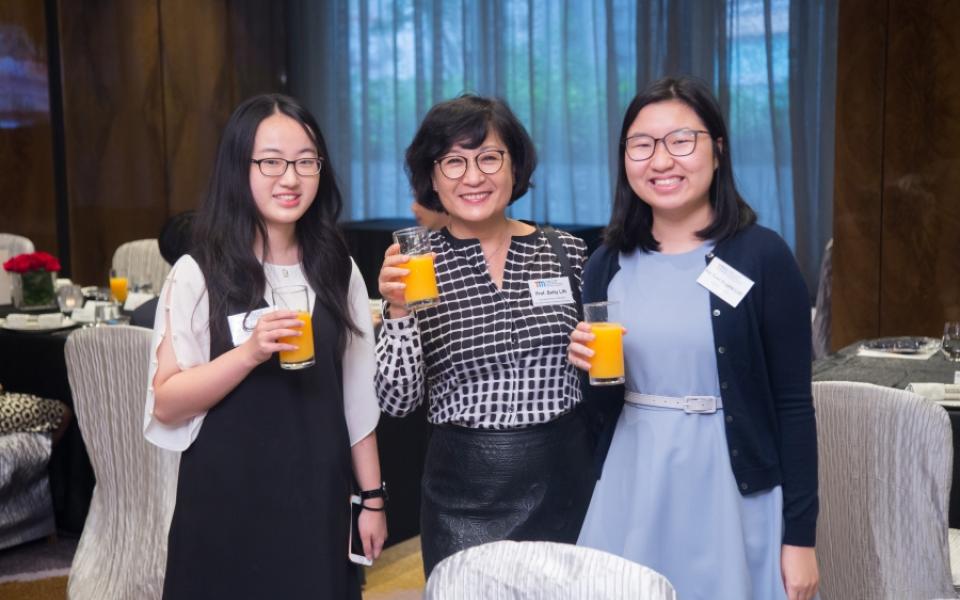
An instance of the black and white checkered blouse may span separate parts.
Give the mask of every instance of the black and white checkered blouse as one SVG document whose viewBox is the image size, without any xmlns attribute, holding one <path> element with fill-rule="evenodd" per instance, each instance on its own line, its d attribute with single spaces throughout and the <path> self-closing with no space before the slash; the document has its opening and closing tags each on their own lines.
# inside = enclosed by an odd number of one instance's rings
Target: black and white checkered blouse
<svg viewBox="0 0 960 600">
<path fill-rule="evenodd" d="M 429 420 L 436 424 L 450 423 L 473 428 L 508 429 L 548 422 L 570 411 L 581 400 L 577 371 L 565 359 L 569 336 L 578 320 L 575 304 L 533 306 L 528 281 L 562 276 L 560 263 L 541 229 L 526 236 L 514 236 L 508 251 L 501 290 L 497 288 L 490 276 L 478 241 L 456 239 L 445 230 L 431 234 L 441 304 L 398 319 L 385 319 L 377 350 L 376 385 L 382 411 L 398 417 L 414 411 L 427 395 L 430 399 Z M 586 251 L 585 242 L 565 232 L 558 232 L 570 262 L 575 286 L 580 286 Z"/>
</svg>

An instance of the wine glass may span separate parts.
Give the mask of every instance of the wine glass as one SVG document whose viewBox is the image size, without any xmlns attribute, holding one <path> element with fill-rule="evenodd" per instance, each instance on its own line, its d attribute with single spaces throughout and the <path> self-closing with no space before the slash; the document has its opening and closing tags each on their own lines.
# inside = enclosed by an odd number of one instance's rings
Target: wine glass
<svg viewBox="0 0 960 600">
<path fill-rule="evenodd" d="M 949 321 L 944 324 L 944 329 L 941 348 L 945 356 L 950 360 L 956 362 L 960 362 L 960 321 Z"/>
</svg>

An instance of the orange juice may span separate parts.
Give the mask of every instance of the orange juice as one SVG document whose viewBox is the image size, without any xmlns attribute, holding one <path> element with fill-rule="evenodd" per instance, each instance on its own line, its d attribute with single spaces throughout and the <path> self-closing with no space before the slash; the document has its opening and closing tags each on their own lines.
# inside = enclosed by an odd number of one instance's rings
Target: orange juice
<svg viewBox="0 0 960 600">
<path fill-rule="evenodd" d="M 128 294 L 128 281 L 127 277 L 110 277 L 110 287 L 112 296 L 121 304 L 125 302 Z"/>
<path fill-rule="evenodd" d="M 591 360 L 591 367 L 589 373 L 591 384 L 598 385 L 624 383 L 624 363 L 622 345 L 622 326 L 618 323 L 599 322 L 601 323 L 590 323 L 591 330 L 596 339 L 586 345 L 595 352 Z"/>
<path fill-rule="evenodd" d="M 279 351 L 279 357 L 281 364 L 284 368 L 301 368 L 313 365 L 315 352 L 312 325 L 312 318 L 310 314 L 305 312 L 298 312 L 296 318 L 303 322 L 303 326 L 300 329 L 302 335 L 282 338 L 277 339 L 279 343 L 291 344 L 298 346 L 298 350 L 284 351 Z"/>
<path fill-rule="evenodd" d="M 406 306 L 411 309 L 420 308 L 434 305 L 439 295 L 436 279 L 432 254 L 411 256 L 409 261 L 398 266 L 411 270 L 409 274 L 402 279 L 406 286 L 404 293 Z"/>
</svg>

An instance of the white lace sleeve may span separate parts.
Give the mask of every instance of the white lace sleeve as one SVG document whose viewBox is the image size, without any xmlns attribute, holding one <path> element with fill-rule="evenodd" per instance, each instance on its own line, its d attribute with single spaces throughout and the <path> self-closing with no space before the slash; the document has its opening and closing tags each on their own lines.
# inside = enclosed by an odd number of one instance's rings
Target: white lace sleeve
<svg viewBox="0 0 960 600">
<path fill-rule="evenodd" d="M 184 370 L 210 362 L 209 309 L 204 278 L 199 266 L 191 256 L 185 254 L 174 266 L 168 276 L 161 291 L 155 319 L 143 429 L 146 439 L 157 446 L 174 451 L 183 451 L 193 442 L 200 430 L 205 414 L 200 414 L 178 425 L 166 425 L 153 417 L 154 399 L 153 380 L 157 370 L 157 351 L 162 340 L 167 334 L 167 316 L 169 316 L 171 341 L 179 370 Z"/>
<path fill-rule="evenodd" d="M 374 386 L 374 378 L 376 371 L 376 363 L 373 326 L 365 283 L 356 264 L 352 262 L 352 271 L 349 288 L 348 297 L 351 318 L 361 331 L 363 336 L 352 335 L 348 339 L 342 362 L 344 410 L 351 446 L 360 441 L 375 429 L 379 419 L 380 411 Z"/>
</svg>

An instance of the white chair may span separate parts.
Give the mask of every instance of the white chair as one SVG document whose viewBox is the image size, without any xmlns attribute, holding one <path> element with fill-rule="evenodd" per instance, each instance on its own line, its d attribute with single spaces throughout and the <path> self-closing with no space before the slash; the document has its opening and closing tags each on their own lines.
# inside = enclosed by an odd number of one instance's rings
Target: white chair
<svg viewBox="0 0 960 600">
<path fill-rule="evenodd" d="M 35 250 L 33 242 L 29 239 L 19 235 L 8 233 L 0 233 L 0 253 L 6 252 L 7 258 L 11 258 L 14 256 L 25 253 L 31 253 Z"/>
<path fill-rule="evenodd" d="M 155 294 L 159 294 L 165 279 L 171 268 L 161 254 L 157 239 L 141 239 L 121 244 L 114 253 L 112 261 L 112 268 L 131 279 L 131 283 L 136 283 L 140 285 L 149 284 Z"/>
<path fill-rule="evenodd" d="M 82 329 L 70 334 L 65 349 L 67 368 L 78 424 L 96 476 L 96 483 L 89 512 L 71 568 L 67 596 L 72 600 L 147 600 L 161 598 L 166 562 L 167 536 L 174 506 L 179 455 L 159 449 L 146 441 L 141 431 L 152 335 L 150 330 L 136 327 L 107 326 Z"/>
<path fill-rule="evenodd" d="M 906 391 L 863 383 L 843 382 L 821 382 L 813 384 L 818 439 L 820 514 L 817 527 L 817 553 L 821 578 L 821 596 L 823 600 L 859 598 L 899 600 L 910 598 L 956 598 L 951 580 L 948 537 L 948 503 L 952 464 L 952 435 L 948 416 L 942 407 Z"/>
<path fill-rule="evenodd" d="M 435 567 L 426 585 L 425 600 L 619 600 L 628 598 L 632 600 L 676 600 L 675 591 L 667 579 L 656 571 L 614 555 L 590 548 L 550 542 L 526 542 L 498 541 L 466 549 L 443 560 Z"/>
<path fill-rule="evenodd" d="M 51 452 L 51 436 L 46 433 L 22 433 L 18 432 L 0 436 L 0 549 L 6 548 L 53 534 L 56 530 L 55 526 L 52 501 L 47 473 L 47 468 Z"/>
</svg>

